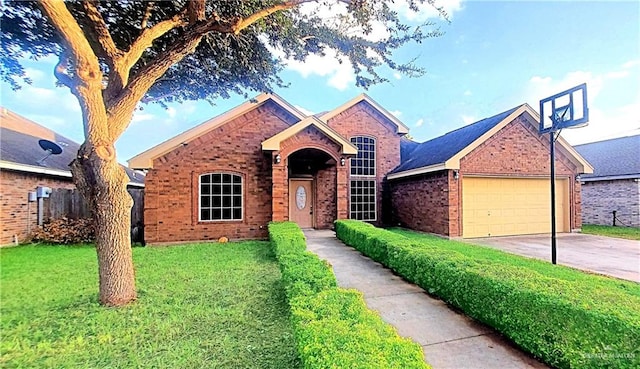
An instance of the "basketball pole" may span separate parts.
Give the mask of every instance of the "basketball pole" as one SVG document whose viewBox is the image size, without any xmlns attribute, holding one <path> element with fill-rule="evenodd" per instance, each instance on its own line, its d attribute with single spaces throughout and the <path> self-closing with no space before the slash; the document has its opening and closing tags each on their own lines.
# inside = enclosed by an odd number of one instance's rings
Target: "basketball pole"
<svg viewBox="0 0 640 369">
<path fill-rule="evenodd" d="M 550 139 L 550 160 L 551 194 L 551 250 L 552 264 L 556 265 L 556 235 L 555 194 L 555 134 L 554 130 L 549 131 Z"/>
</svg>

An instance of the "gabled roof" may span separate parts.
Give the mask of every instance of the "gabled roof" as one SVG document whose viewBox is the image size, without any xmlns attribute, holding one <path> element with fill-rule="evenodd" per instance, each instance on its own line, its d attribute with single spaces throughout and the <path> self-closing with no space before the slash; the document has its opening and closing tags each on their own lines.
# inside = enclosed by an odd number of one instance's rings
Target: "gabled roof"
<svg viewBox="0 0 640 369">
<path fill-rule="evenodd" d="M 584 181 L 591 181 L 632 178 L 640 178 L 640 135 L 616 138 L 602 141 L 579 145 L 574 146 L 581 155 L 591 163 L 594 169 L 593 174 L 586 174 L 580 177 Z"/>
<path fill-rule="evenodd" d="M 276 94 L 262 93 L 256 97 L 230 110 L 184 132 L 145 151 L 128 160 L 129 168 L 146 169 L 153 168 L 153 160 L 169 152 L 185 143 L 189 142 L 214 129 L 264 104 L 269 101 L 272 101 L 300 120 L 304 119 L 307 116 L 301 112 Z"/>
<path fill-rule="evenodd" d="M 460 169 L 460 159 L 469 153 L 520 115 L 524 114 L 528 121 L 536 127 L 539 116 L 527 103 L 490 117 L 481 120 L 420 144 L 408 153 L 407 158 L 402 158 L 402 163 L 388 175 L 389 179 L 401 178 L 407 176 L 415 175 L 448 169 Z M 581 172 L 589 174 L 592 170 L 589 164 L 560 136 L 557 142 L 567 150 Z"/>
<path fill-rule="evenodd" d="M 68 178 L 72 177 L 69 165 L 75 158 L 81 145 L 47 128 L 25 118 L 5 108 L 0 107 L 0 168 L 10 170 Z M 42 138 L 56 143 L 63 149 L 61 154 L 48 156 L 45 160 L 42 160 L 47 153 L 39 147 L 39 142 Z M 129 185 L 144 187 L 144 174 L 124 167 L 130 180 Z"/>
<path fill-rule="evenodd" d="M 408 127 L 402 123 L 399 119 L 389 112 L 376 102 L 367 95 L 363 93 L 351 100 L 335 109 L 331 111 L 327 112 L 320 116 L 320 119 L 325 122 L 359 103 L 364 101 L 366 102 L 379 112 L 396 126 L 396 133 L 401 134 L 407 134 L 409 131 Z"/>
<path fill-rule="evenodd" d="M 262 142 L 262 150 L 271 151 L 279 151 L 281 142 L 293 136 L 309 126 L 313 126 L 342 147 L 342 153 L 346 155 L 357 155 L 357 148 L 335 131 L 315 116 L 310 116 L 295 124 L 266 140 Z"/>
<path fill-rule="evenodd" d="M 405 136 L 403 136 L 400 140 L 400 147 L 401 163 L 402 163 L 408 160 L 412 152 L 421 144 L 417 142 L 410 139 Z"/>
</svg>

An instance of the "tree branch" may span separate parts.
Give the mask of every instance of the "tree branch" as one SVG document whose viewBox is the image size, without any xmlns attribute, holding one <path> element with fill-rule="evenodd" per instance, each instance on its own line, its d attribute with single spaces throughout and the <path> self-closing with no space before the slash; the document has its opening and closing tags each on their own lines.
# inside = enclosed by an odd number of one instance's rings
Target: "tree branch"
<svg viewBox="0 0 640 369">
<path fill-rule="evenodd" d="M 115 61 L 122 56 L 123 52 L 117 48 L 113 40 L 106 24 L 102 16 L 97 7 L 95 0 L 83 1 L 82 3 L 93 31 L 97 37 L 97 40 L 101 48 L 107 59 L 107 64 L 112 64 L 112 61 Z"/>
<path fill-rule="evenodd" d="M 182 15 L 178 14 L 171 18 L 172 19 L 165 20 L 156 24 L 150 28 L 144 28 L 141 33 L 131 46 L 124 56 L 124 64 L 130 69 L 139 59 L 147 48 L 152 46 L 153 41 L 175 28 L 185 25 L 185 21 L 182 19 Z"/>
<path fill-rule="evenodd" d="M 102 75 L 98 59 L 84 33 L 79 25 L 67 8 L 63 0 L 39 0 L 39 4 L 45 14 L 61 36 L 66 50 L 71 57 L 76 71 L 76 77 L 71 90 L 78 99 L 83 113 L 83 120 L 86 139 L 93 145 L 102 145 L 106 143 L 115 141 L 115 138 L 107 136 L 103 124 L 106 125 L 106 111 L 102 98 Z"/>
<path fill-rule="evenodd" d="M 190 25 L 198 21 L 205 19 L 205 0 L 191 0 L 187 2 L 187 12 Z"/>
<path fill-rule="evenodd" d="M 249 16 L 245 18 L 239 19 L 236 23 L 232 25 L 232 32 L 237 35 L 244 29 L 255 22 L 276 12 L 293 8 L 307 2 L 318 1 L 316 0 L 289 0 L 258 11 Z"/>
<path fill-rule="evenodd" d="M 149 1 L 146 8 L 145 12 L 141 21 L 141 28 L 142 30 L 146 28 L 149 18 L 151 17 L 152 9 L 155 5 L 155 1 Z"/>
<path fill-rule="evenodd" d="M 75 85 L 74 80 L 67 73 L 68 61 L 69 63 L 67 51 L 66 51 L 59 55 L 59 60 L 54 69 L 54 74 L 59 83 L 69 88 L 73 92 Z"/>
</svg>

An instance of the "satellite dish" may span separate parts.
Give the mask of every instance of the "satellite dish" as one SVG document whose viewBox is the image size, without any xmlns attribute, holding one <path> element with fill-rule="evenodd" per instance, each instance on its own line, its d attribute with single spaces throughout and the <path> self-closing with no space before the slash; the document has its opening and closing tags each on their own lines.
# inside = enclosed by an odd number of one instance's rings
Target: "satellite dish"
<svg viewBox="0 0 640 369">
<path fill-rule="evenodd" d="M 38 141 L 39 146 L 46 152 L 46 155 L 41 159 L 37 161 L 38 164 L 43 165 L 44 165 L 44 161 L 51 155 L 58 155 L 62 153 L 63 149 L 56 143 L 48 140 L 42 139 Z"/>
</svg>

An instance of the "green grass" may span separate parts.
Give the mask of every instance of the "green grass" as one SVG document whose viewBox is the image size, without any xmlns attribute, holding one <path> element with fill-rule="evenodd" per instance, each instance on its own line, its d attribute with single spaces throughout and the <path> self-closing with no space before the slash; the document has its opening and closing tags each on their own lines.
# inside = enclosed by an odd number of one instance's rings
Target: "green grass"
<svg viewBox="0 0 640 369">
<path fill-rule="evenodd" d="M 627 239 L 634 240 L 640 240 L 640 228 L 636 227 L 609 226 L 599 225 L 582 225 L 582 233 L 589 234 L 611 237 Z"/>
<path fill-rule="evenodd" d="M 133 250 L 139 298 L 137 302 L 122 308 L 104 308 L 97 303 L 97 263 L 94 249 L 90 247 L 30 246 L 0 250 L 1 351 L 0 368 L 50 367 L 55 368 L 300 368 L 279 270 L 267 242 L 253 242 L 221 244 L 202 244 L 160 248 L 137 248 Z"/>
<path fill-rule="evenodd" d="M 401 228 L 393 228 L 388 230 L 406 237 L 415 242 L 422 243 L 444 250 L 454 251 L 476 260 L 500 264 L 501 265 L 513 266 L 537 272 L 545 276 L 561 280 L 572 282 L 582 282 L 594 287 L 601 287 L 607 289 L 614 289 L 623 291 L 628 294 L 640 297 L 640 288 L 637 283 L 617 279 L 588 273 L 580 270 L 560 265 L 553 265 L 548 262 L 544 261 L 508 253 L 484 246 L 476 245 L 471 245 L 467 243 L 449 240 L 434 236 Z"/>
</svg>

